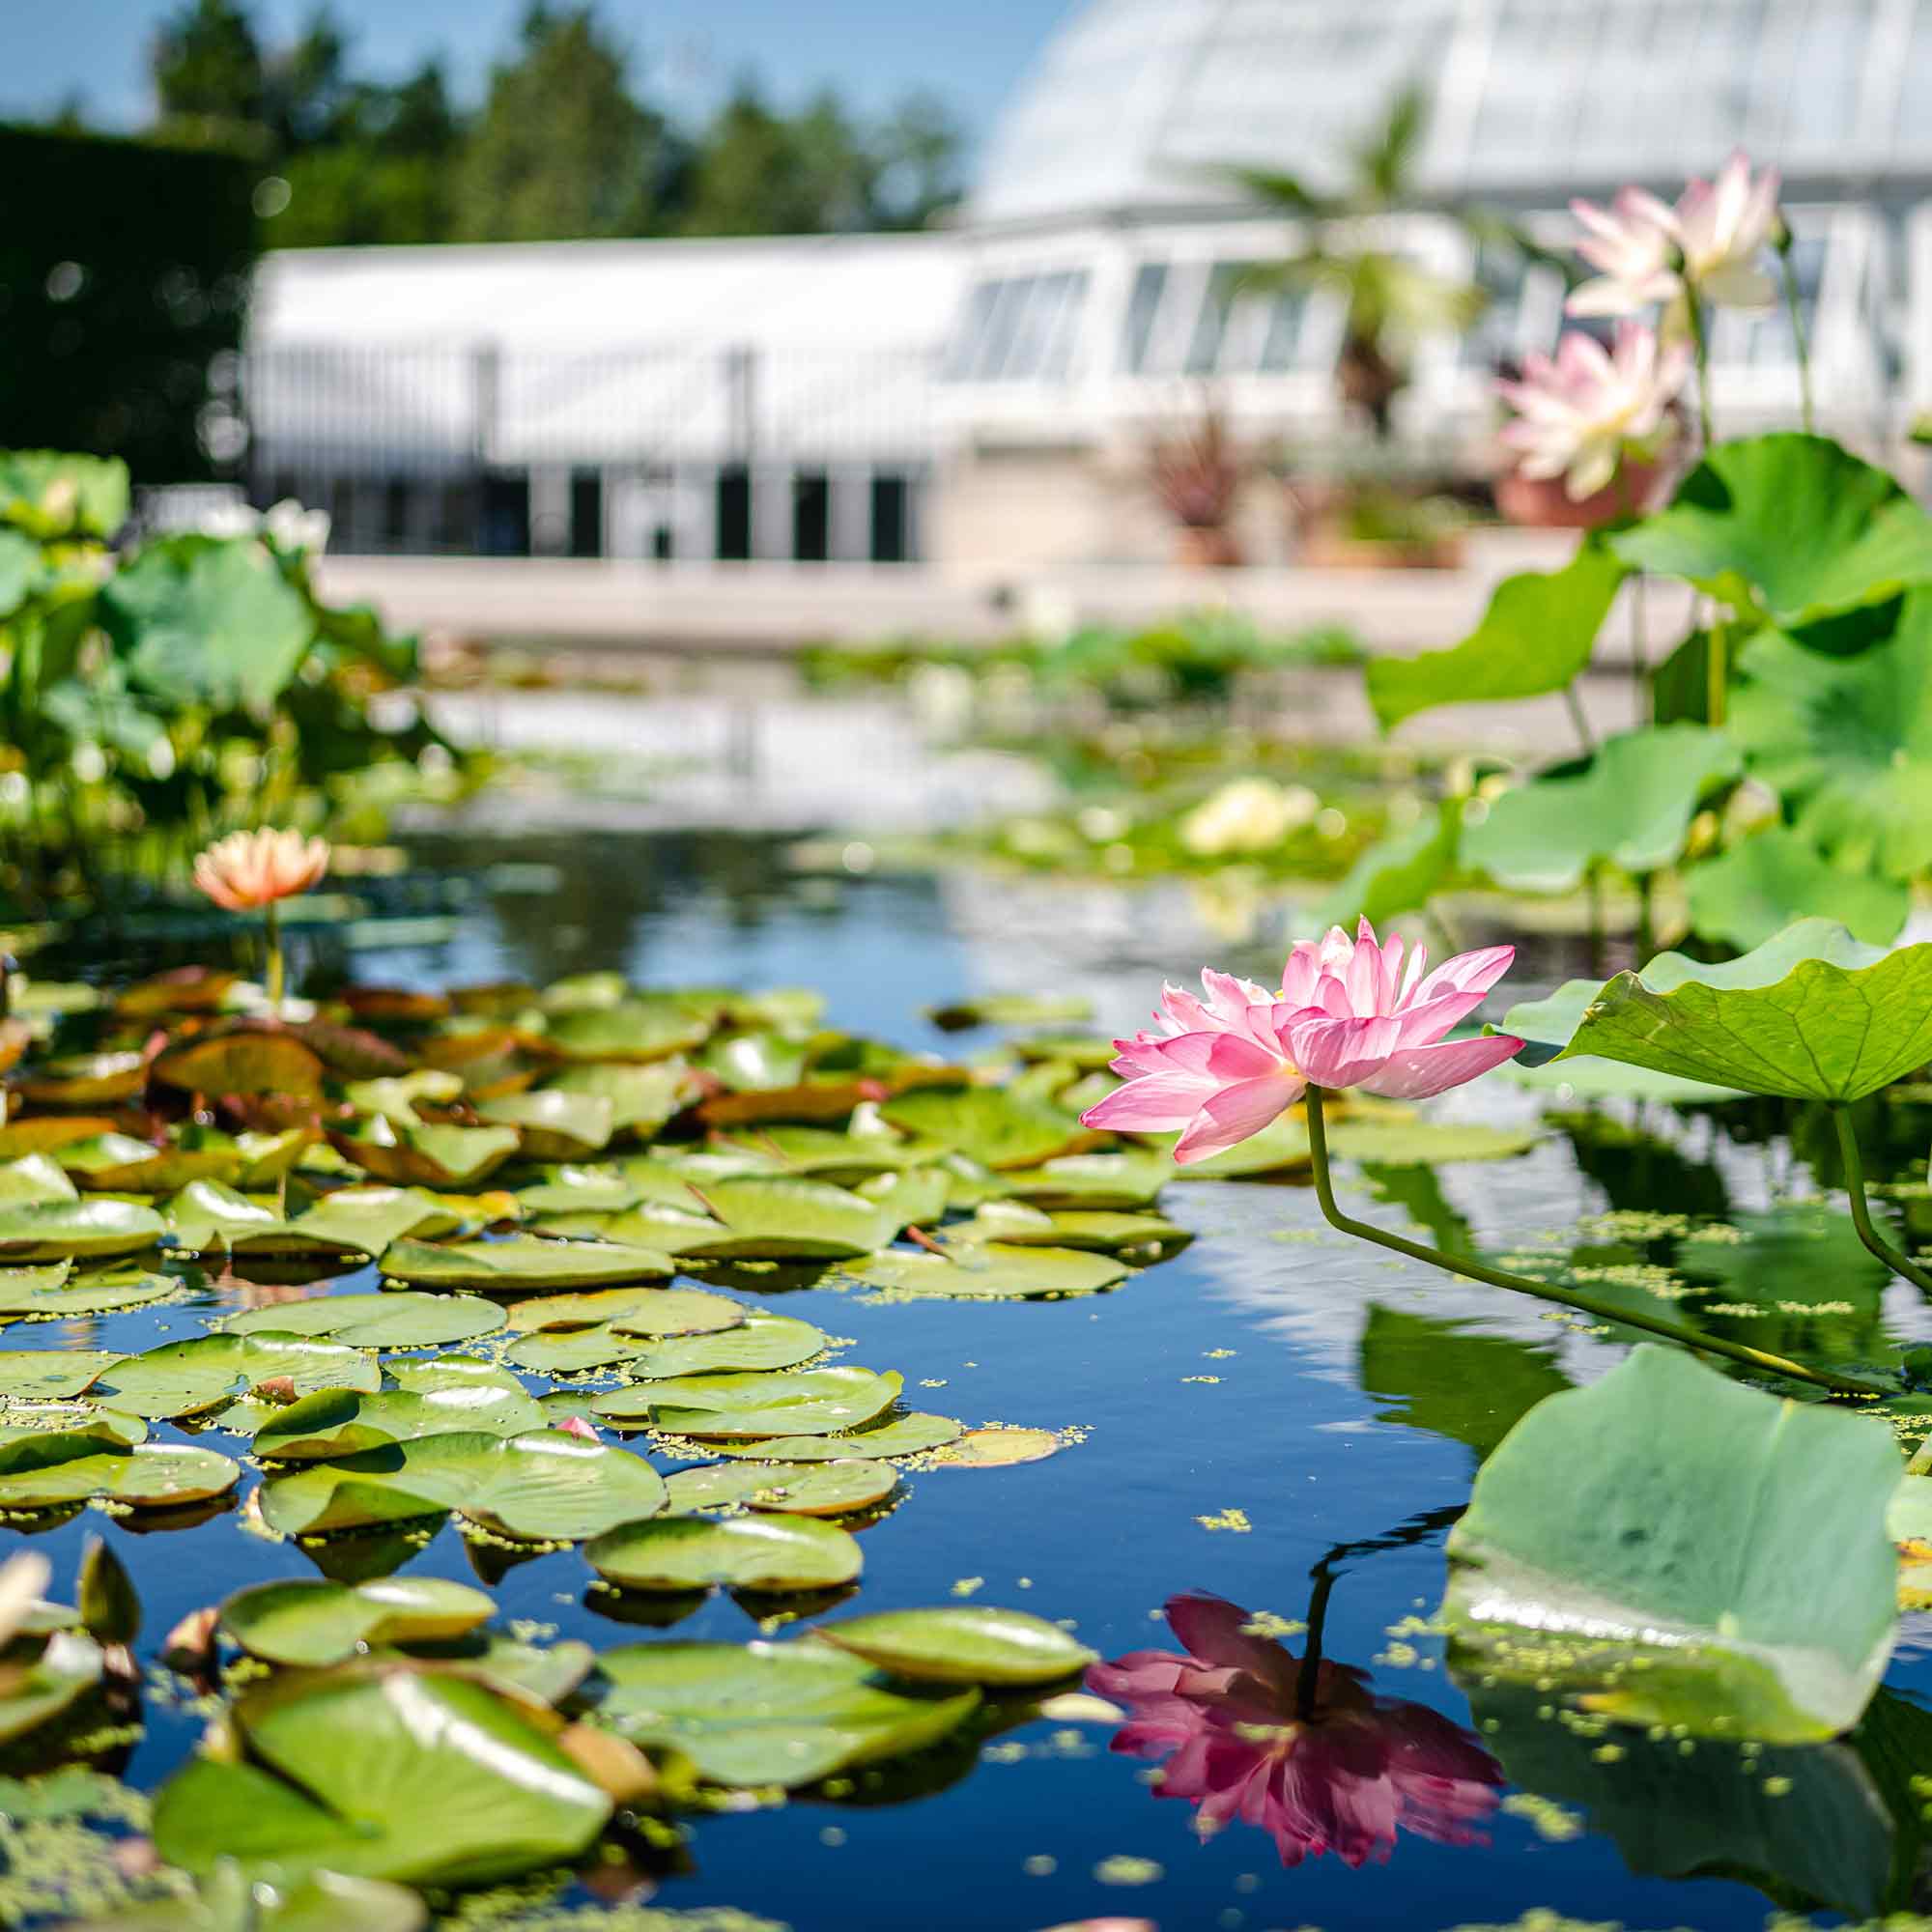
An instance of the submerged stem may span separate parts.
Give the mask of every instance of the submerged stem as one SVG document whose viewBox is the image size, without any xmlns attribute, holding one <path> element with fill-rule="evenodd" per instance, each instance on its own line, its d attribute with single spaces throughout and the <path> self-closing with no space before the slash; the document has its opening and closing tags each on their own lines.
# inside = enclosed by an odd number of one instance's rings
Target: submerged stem
<svg viewBox="0 0 1932 1932">
<path fill-rule="evenodd" d="M 1485 1284 L 1520 1293 L 1609 1321 L 1643 1330 L 1695 1350 L 1721 1355 L 1763 1373 L 1775 1374 L 1839 1393 L 1870 1397 L 1880 1392 L 1872 1387 L 1654 1316 L 1610 1305 L 1571 1290 L 1563 1289 L 1472 1260 L 1453 1256 L 1342 1213 L 1334 1198 L 1326 1146 L 1322 1090 L 1311 1084 L 1307 1090 L 1307 1122 L 1316 1194 L 1324 1218 L 1337 1229 L 1377 1245 Z"/>
<path fill-rule="evenodd" d="M 1848 1105 L 1836 1101 L 1831 1105 L 1835 1118 L 1853 1222 L 1861 1243 L 1893 1272 L 1918 1287 L 1923 1293 L 1932 1294 L 1932 1275 L 1914 1263 L 1880 1234 L 1872 1221 L 1866 1195 L 1861 1159 Z"/>
</svg>

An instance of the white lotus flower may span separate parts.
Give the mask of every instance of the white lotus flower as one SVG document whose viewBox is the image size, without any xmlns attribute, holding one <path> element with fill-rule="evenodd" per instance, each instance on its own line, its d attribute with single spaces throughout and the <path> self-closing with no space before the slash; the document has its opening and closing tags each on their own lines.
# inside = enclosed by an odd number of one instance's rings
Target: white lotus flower
<svg viewBox="0 0 1932 1932">
<path fill-rule="evenodd" d="M 1776 287 L 1762 266 L 1763 251 L 1773 242 L 1778 224 L 1779 173 L 1769 167 L 1753 181 L 1748 156 L 1740 149 L 1727 159 L 1715 184 L 1693 179 L 1677 204 L 1674 216 L 1675 237 L 1682 251 L 1685 275 L 1706 299 L 1732 306 L 1762 306 L 1774 299 Z"/>
<path fill-rule="evenodd" d="M 1683 287 L 1675 267 L 1677 248 L 1674 211 L 1652 195 L 1634 186 L 1621 189 L 1608 211 L 1581 199 L 1571 202 L 1572 213 L 1588 232 L 1576 251 L 1601 273 L 1574 290 L 1565 306 L 1572 315 L 1611 317 L 1632 316 L 1652 304 L 1673 301 Z"/>
<path fill-rule="evenodd" d="M 1502 431 L 1502 441 L 1520 453 L 1519 472 L 1532 480 L 1564 476 L 1566 493 L 1573 501 L 1587 498 L 1609 485 L 1627 452 L 1648 459 L 1672 431 L 1669 410 L 1691 370 L 1690 351 L 1683 342 L 1662 348 L 1655 329 L 1626 320 L 1618 325 L 1613 353 L 1580 330 L 1565 334 L 1554 358 L 1535 355 L 1526 358 L 1522 380 L 1496 384 L 1518 417 Z"/>
</svg>

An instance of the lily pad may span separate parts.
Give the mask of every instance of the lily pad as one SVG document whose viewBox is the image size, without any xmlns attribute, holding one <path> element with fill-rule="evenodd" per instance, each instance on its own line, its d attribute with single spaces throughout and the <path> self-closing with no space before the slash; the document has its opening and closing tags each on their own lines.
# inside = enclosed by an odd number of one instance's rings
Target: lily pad
<svg viewBox="0 0 1932 1932">
<path fill-rule="evenodd" d="M 1160 1216 L 1109 1210 L 1068 1210 L 1053 1213 L 1011 1202 L 984 1204 L 971 1222 L 945 1230 L 946 1240 L 972 1244 L 996 1241 L 1010 1247 L 1051 1247 L 1112 1254 L 1138 1250 L 1162 1257 L 1177 1252 L 1193 1238 L 1190 1233 Z"/>
<path fill-rule="evenodd" d="M 43 1726 L 70 1710 L 100 1683 L 105 1663 L 100 1646 L 83 1631 L 56 1630 L 49 1634 L 39 1656 L 25 1665 L 9 1665 L 4 1689 L 0 1689 L 0 1743 L 9 1743 Z"/>
<path fill-rule="evenodd" d="M 599 1241 L 556 1241 L 521 1234 L 495 1239 L 440 1245 L 406 1238 L 394 1242 L 383 1256 L 384 1274 L 409 1283 L 442 1289 L 486 1289 L 494 1293 L 525 1293 L 545 1288 L 571 1289 L 669 1276 L 675 1269 L 669 1257 L 647 1248 Z"/>
<path fill-rule="evenodd" d="M 1881 1677 L 1893 1641 L 1896 1560 L 1884 1519 L 1899 1481 L 1899 1461 L 1889 1433 L 1855 1415 L 1786 1402 L 1733 1384 L 1682 1352 L 1643 1345 L 1597 1385 L 1553 1396 L 1530 1410 L 1482 1466 L 1467 1512 L 1450 1536 L 1451 1582 L 1445 1608 L 1454 1642 L 1473 1647 L 1497 1675 L 1542 1679 L 1588 1695 L 1592 1710 L 1625 1721 L 1721 1729 L 1777 1744 L 1828 1738 L 1854 1724 Z"/>
<path fill-rule="evenodd" d="M 653 1592 L 675 1592 L 718 1586 L 772 1593 L 832 1588 L 853 1581 L 863 1570 L 863 1551 L 849 1532 L 811 1517 L 779 1515 L 720 1520 L 705 1517 L 665 1517 L 627 1524 L 586 1545 L 584 1558 L 608 1580 L 626 1588 Z"/>
<path fill-rule="evenodd" d="M 1669 952 L 1609 981 L 1591 1005 L 1559 1059 L 1591 1055 L 1764 1094 L 1840 1101 L 1860 1099 L 1912 1071 L 1932 1056 L 1932 946 L 1919 945 L 1888 954 L 1860 944 L 1843 928 L 1822 920 L 1805 920 L 1738 960 L 1711 967 Z"/>
<path fill-rule="evenodd" d="M 1132 1210 L 1151 1206 L 1175 1173 L 1172 1163 L 1161 1155 L 1139 1152 L 1074 1154 L 1049 1160 L 1033 1169 L 1002 1176 L 1004 1197 L 1023 1200 L 1044 1209 Z M 1189 1169 L 1190 1179 L 1201 1174 L 1199 1166 Z"/>
<path fill-rule="evenodd" d="M 381 1115 L 364 1122 L 356 1134 L 330 1132 L 329 1141 L 339 1153 L 380 1180 L 394 1184 L 455 1188 L 472 1185 L 493 1171 L 520 1148 L 519 1133 L 511 1127 L 399 1126 Z"/>
<path fill-rule="evenodd" d="M 781 1463 L 857 1458 L 886 1460 L 923 1454 L 958 1440 L 967 1433 L 962 1422 L 917 1410 L 851 1434 L 824 1435 L 790 1435 L 748 1442 L 721 1441 L 706 1444 L 708 1452 L 724 1457 Z"/>
<path fill-rule="evenodd" d="M 189 1416 L 207 1411 L 266 1381 L 286 1382 L 297 1394 L 319 1388 L 376 1390 L 381 1370 L 359 1350 L 290 1333 L 263 1332 L 245 1334 L 218 1333 L 164 1344 L 137 1355 L 120 1357 L 103 1371 L 89 1395 L 104 1406 L 155 1419 Z"/>
<path fill-rule="evenodd" d="M 221 1605 L 221 1627 L 233 1640 L 251 1655 L 270 1662 L 316 1667 L 343 1662 L 366 1645 L 449 1638 L 466 1634 L 495 1614 L 494 1601 L 480 1590 L 436 1577 L 386 1578 L 353 1586 L 322 1579 L 274 1581 L 238 1591 Z"/>
<path fill-rule="evenodd" d="M 942 1256 L 923 1251 L 884 1250 L 841 1270 L 867 1286 L 897 1293 L 979 1299 L 1016 1299 L 1088 1293 L 1111 1288 L 1132 1272 L 1128 1265 L 1111 1257 L 1054 1247 L 1013 1247 L 1000 1241 L 961 1245 L 957 1253 Z"/>
<path fill-rule="evenodd" d="M 181 1292 L 184 1283 L 173 1277 L 128 1267 L 101 1269 L 75 1275 L 69 1263 L 44 1267 L 0 1268 L 0 1318 L 62 1319 L 116 1312 L 164 1299 Z"/>
<path fill-rule="evenodd" d="M 925 1748 L 951 1734 L 977 1709 L 978 1691 L 936 1698 L 891 1687 L 864 1659 L 810 1640 L 781 1645 L 659 1642 L 621 1647 L 602 1654 L 599 1666 L 608 1686 L 591 1720 L 643 1747 L 675 1750 L 693 1763 L 702 1778 L 726 1786 L 803 1786 L 856 1766 Z"/>
<path fill-rule="evenodd" d="M 321 1058 L 293 1035 L 254 1029 L 196 1039 L 161 1052 L 150 1070 L 154 1079 L 186 1093 L 220 1097 L 263 1094 L 311 1096 L 320 1095 L 325 1068 Z"/>
<path fill-rule="evenodd" d="M 747 1308 L 724 1296 L 704 1290 L 641 1288 L 540 1296 L 512 1304 L 507 1312 L 510 1328 L 524 1334 L 609 1325 L 624 1333 L 641 1337 L 707 1334 L 735 1328 L 747 1321 Z"/>
<path fill-rule="evenodd" d="M 290 1687 L 272 1686 L 237 1705 L 234 1719 L 251 1754 L 247 1762 L 197 1757 L 165 1785 L 156 1802 L 153 1834 L 162 1859 L 200 1874 L 232 1857 L 246 1869 L 298 1873 L 321 1867 L 417 1885 L 479 1885 L 575 1859 L 596 1838 L 611 1814 L 612 1801 L 514 1705 L 476 1683 L 451 1676 L 387 1669 L 344 1672 Z"/>
<path fill-rule="evenodd" d="M 486 1381 L 471 1386 L 362 1392 L 346 1388 L 317 1390 L 281 1408 L 255 1432 L 252 1445 L 257 1456 L 284 1462 L 334 1460 L 383 1446 L 449 1433 L 479 1432 L 504 1437 L 544 1429 L 547 1418 L 536 1401 L 521 1389 L 509 1390 Z"/>
<path fill-rule="evenodd" d="M 23 1350 L 0 1351 L 0 1395 L 10 1400 L 44 1401 L 70 1398 L 83 1394 L 108 1366 L 121 1358 L 112 1351 L 81 1350 Z"/>
<path fill-rule="evenodd" d="M 0 1509 L 32 1510 L 76 1504 L 98 1497 L 133 1506 L 166 1507 L 218 1497 L 235 1487 L 242 1470 L 230 1458 L 205 1448 L 145 1441 L 124 1445 L 104 1439 L 101 1435 L 75 1430 L 40 1432 L 0 1441 Z"/>
<path fill-rule="evenodd" d="M 396 1292 L 319 1296 L 302 1301 L 273 1304 L 229 1318 L 221 1324 L 228 1333 L 253 1333 L 265 1330 L 328 1337 L 356 1348 L 415 1349 L 470 1340 L 503 1327 L 503 1316 L 494 1304 L 472 1295 Z"/>
<path fill-rule="evenodd" d="M 648 1424 L 667 1433 L 707 1439 L 741 1440 L 803 1435 L 820 1435 L 852 1429 L 882 1413 L 897 1400 L 904 1382 L 895 1371 L 881 1374 L 856 1367 L 842 1366 L 780 1374 L 727 1374 L 672 1378 L 615 1390 L 591 1402 L 593 1412 L 609 1418 Z"/>
<path fill-rule="evenodd" d="M 756 1510 L 815 1517 L 845 1515 L 885 1501 L 898 1484 L 898 1472 L 885 1462 L 844 1457 L 830 1462 L 793 1465 L 745 1463 L 709 1464 L 678 1471 L 666 1480 L 671 1508 L 679 1513 L 745 1505 Z"/>
<path fill-rule="evenodd" d="M 862 1658 L 899 1678 L 935 1683 L 1032 1687 L 1055 1682 L 1098 1662 L 1098 1653 L 1077 1642 L 1060 1626 L 1024 1612 L 972 1605 L 879 1612 L 815 1628 L 814 1636 Z"/>
<path fill-rule="evenodd" d="M 925 1017 L 941 1030 L 950 1032 L 990 1027 L 1080 1024 L 1093 1018 L 1093 1003 L 1079 996 L 1009 993 L 977 996 L 949 1005 L 927 1008 Z"/>
<path fill-rule="evenodd" d="M 553 1018 L 545 1036 L 547 1049 L 560 1058 L 578 1062 L 647 1063 L 662 1061 L 703 1045 L 715 1027 L 716 1011 L 669 997 L 634 996 L 610 1007 L 567 1011 Z"/>
<path fill-rule="evenodd" d="M 1045 1460 L 1065 1446 L 1060 1436 L 1048 1430 L 1015 1426 L 982 1428 L 969 1431 L 935 1453 L 932 1467 L 1004 1468 Z"/>
<path fill-rule="evenodd" d="M 477 1119 L 487 1124 L 512 1127 L 520 1136 L 524 1154 L 537 1160 L 574 1160 L 598 1151 L 608 1145 L 616 1126 L 612 1101 L 600 1095 L 549 1089 L 504 1096 L 478 1104 Z"/>
<path fill-rule="evenodd" d="M 602 1099 L 611 1107 L 611 1136 L 635 1135 L 646 1138 L 665 1125 L 702 1091 L 690 1068 L 677 1062 L 653 1065 L 597 1064 L 565 1067 L 551 1080 L 544 1091 Z"/>
<path fill-rule="evenodd" d="M 250 1199 L 221 1182 L 204 1179 L 191 1182 L 163 1206 L 172 1246 L 185 1254 L 331 1255 L 362 1251 L 355 1242 L 330 1238 L 296 1228 L 266 1202 Z"/>
<path fill-rule="evenodd" d="M 708 1182 L 697 1197 L 723 1226 L 696 1229 L 666 1240 L 666 1247 L 679 1256 L 704 1259 L 842 1260 L 862 1255 L 891 1239 L 898 1232 L 890 1214 L 873 1204 L 828 1183 L 801 1178 L 760 1176 Z"/>
<path fill-rule="evenodd" d="M 546 1375 L 571 1374 L 620 1364 L 637 1379 L 655 1379 L 720 1372 L 771 1371 L 795 1367 L 823 1352 L 830 1343 L 821 1329 L 796 1319 L 753 1314 L 734 1327 L 711 1333 L 650 1339 L 627 1335 L 613 1322 L 587 1329 L 526 1336 L 511 1347 L 505 1358 L 517 1365 Z"/>
<path fill-rule="evenodd" d="M 886 1104 L 881 1113 L 888 1122 L 922 1140 L 952 1149 L 993 1170 L 1032 1167 L 1052 1158 L 1099 1145 L 1105 1137 L 1083 1127 L 1076 1118 L 1047 1104 L 1017 1098 L 997 1088 L 972 1087 L 958 1090 L 932 1088 L 905 1094 Z"/>
<path fill-rule="evenodd" d="M 117 1131 L 63 1145 L 53 1154 L 63 1168 L 86 1191 L 113 1193 L 157 1193 L 178 1188 L 197 1179 L 231 1179 L 240 1171 L 241 1159 L 233 1142 L 211 1131 L 195 1129 L 196 1146 L 174 1141 L 157 1146 Z"/>
<path fill-rule="evenodd" d="M 151 1208 L 120 1200 L 29 1202 L 0 1207 L 0 1261 L 39 1262 L 76 1258 L 103 1258 L 136 1253 L 154 1246 L 167 1231 L 161 1216 Z"/>
</svg>

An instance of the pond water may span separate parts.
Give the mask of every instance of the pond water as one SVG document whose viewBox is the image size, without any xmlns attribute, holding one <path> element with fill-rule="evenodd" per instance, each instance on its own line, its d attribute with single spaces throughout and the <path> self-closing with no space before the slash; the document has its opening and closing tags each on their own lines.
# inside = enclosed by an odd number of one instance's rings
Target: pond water
<svg viewBox="0 0 1932 1932">
<path fill-rule="evenodd" d="M 866 1609 L 973 1601 L 1069 1620 L 1101 1656 L 1175 1648 L 1161 1606 L 1189 1591 L 1298 1623 L 1323 1575 L 1322 1654 L 1373 1687 L 1350 1741 L 1278 1769 L 1274 1802 L 1203 1838 L 1193 1804 L 1155 1794 L 1147 1760 L 1110 1748 L 1116 1726 L 1088 1714 L 1034 1719 L 962 1762 L 942 1752 L 839 1804 L 802 1796 L 780 1807 L 690 1820 L 682 1869 L 668 1868 L 654 1903 L 666 1909 L 732 1908 L 809 1932 L 919 1927 L 1020 1932 L 1110 1914 L 1178 1932 L 1511 1925 L 1532 1908 L 1634 1927 L 1758 1928 L 1776 1908 L 1859 1918 L 1913 1903 L 1921 1834 L 1907 1776 L 1932 1767 L 1932 1655 L 1907 1634 L 1861 1741 L 1759 1758 L 1632 1733 L 1614 1757 L 1523 1703 L 1452 1682 L 1424 1619 L 1441 1598 L 1444 1538 L 1484 1449 L 1537 1397 L 1605 1371 L 1620 1343 L 1330 1233 L 1304 1186 L 1177 1181 L 1162 1206 L 1198 1239 L 1104 1295 L 1041 1302 L 899 1301 L 805 1285 L 772 1300 L 854 1344 L 843 1359 L 902 1372 L 916 1405 L 966 1419 L 1064 1430 L 1076 1439 L 1047 1460 L 1014 1468 L 915 1470 L 897 1508 L 864 1532 Z M 977 991 L 1086 992 L 1106 1027 L 1135 1025 L 1162 977 L 1192 974 L 1130 915 L 1053 923 L 1044 959 L 969 879 L 796 876 L 770 843 L 690 837 L 528 844 L 419 841 L 424 863 L 472 868 L 512 858 L 555 867 L 554 892 L 482 895 L 443 940 L 355 952 L 360 980 L 429 986 L 616 967 L 639 984 L 814 985 L 834 1025 L 957 1054 L 920 1009 Z M 1495 1251 L 1583 1244 L 1609 1292 L 1639 1296 L 1668 1267 L 1712 1326 L 1820 1360 L 1870 1359 L 1932 1334 L 1925 1308 L 1855 1246 L 1780 1121 L 1747 1108 L 1747 1117 L 1569 1113 L 1519 1159 L 1350 1173 L 1359 1209 Z M 67 1596 L 84 1537 L 104 1532 L 140 1584 L 150 1636 L 244 1582 L 318 1574 L 300 1548 L 245 1535 L 225 1510 L 196 1526 L 156 1531 L 89 1512 L 38 1537 Z M 488 1576 L 500 1613 L 605 1647 L 652 1634 L 613 1620 L 580 1550 L 566 1548 Z M 261 1293 L 231 1283 L 187 1305 L 10 1334 L 10 1345 L 144 1349 Z M 1314 1817 L 1367 1820 L 1386 1810 L 1398 1782 L 1408 1804 L 1392 1856 L 1353 1866 L 1334 1854 L 1284 1864 Z M 152 1790 L 193 1749 L 203 1718 L 155 1695 L 123 1776 Z M 1553 1101 L 1492 1079 L 1432 1115 L 1522 1124 Z M 676 1636 L 743 1640 L 756 1634 L 750 1611 L 721 1592 L 673 1626 Z M 445 1525 L 405 1572 L 477 1581 L 466 1542 Z M 1923 1153 L 1926 1119 L 1915 1108 L 1890 1138 Z M 1701 1240 L 1687 1216 L 1727 1216 L 1736 1237 Z M 1250 1764 L 1205 1772 L 1226 1798 Z"/>
</svg>

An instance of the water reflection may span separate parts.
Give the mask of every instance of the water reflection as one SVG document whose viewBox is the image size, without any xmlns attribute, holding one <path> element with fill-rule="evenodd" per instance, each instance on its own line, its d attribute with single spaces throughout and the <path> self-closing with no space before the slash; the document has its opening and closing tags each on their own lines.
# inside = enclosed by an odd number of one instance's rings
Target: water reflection
<svg viewBox="0 0 1932 1932">
<path fill-rule="evenodd" d="M 1351 1867 L 1388 1859 L 1402 1831 L 1446 1844 L 1486 1843 L 1481 1828 L 1498 1804 L 1503 1770 L 1472 1734 L 1427 1706 L 1377 1694 L 1366 1672 L 1321 1656 L 1321 1625 L 1333 1574 L 1320 1571 L 1302 1657 L 1267 1634 L 1266 1624 L 1221 1597 L 1189 1592 L 1168 1599 L 1164 1614 L 1181 1651 L 1137 1651 L 1088 1671 L 1089 1688 L 1126 1705 L 1129 1715 L 1111 1744 L 1115 1751 L 1164 1762 L 1155 1795 L 1192 1804 L 1204 1836 L 1236 1819 L 1268 1832 L 1286 1867 L 1331 1852 Z"/>
</svg>

